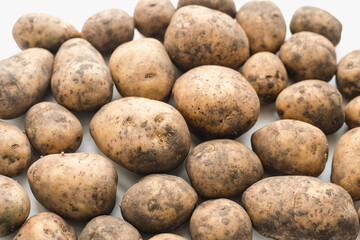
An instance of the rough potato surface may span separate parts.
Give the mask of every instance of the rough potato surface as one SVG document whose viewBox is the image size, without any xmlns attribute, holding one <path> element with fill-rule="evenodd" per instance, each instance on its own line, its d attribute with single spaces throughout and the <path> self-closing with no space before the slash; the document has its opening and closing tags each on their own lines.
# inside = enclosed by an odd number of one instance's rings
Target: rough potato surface
<svg viewBox="0 0 360 240">
<path fill-rule="evenodd" d="M 360 127 L 360 96 L 353 98 L 346 106 L 345 111 L 345 121 L 349 128 L 351 128 Z"/>
<path fill-rule="evenodd" d="M 188 240 L 185 238 L 174 234 L 164 233 L 162 234 L 158 234 L 148 240 Z"/>
<path fill-rule="evenodd" d="M 179 0 L 177 6 L 178 8 L 189 5 L 199 5 L 210 8 L 216 10 L 220 11 L 229 15 L 233 18 L 235 17 L 236 13 L 236 8 L 235 4 L 233 0 Z"/>
<path fill-rule="evenodd" d="M 356 50 L 351 52 L 341 59 L 337 67 L 336 79 L 336 83 L 337 87 L 342 94 L 348 98 L 351 99 L 359 95 L 360 95 L 360 50 Z"/>
</svg>

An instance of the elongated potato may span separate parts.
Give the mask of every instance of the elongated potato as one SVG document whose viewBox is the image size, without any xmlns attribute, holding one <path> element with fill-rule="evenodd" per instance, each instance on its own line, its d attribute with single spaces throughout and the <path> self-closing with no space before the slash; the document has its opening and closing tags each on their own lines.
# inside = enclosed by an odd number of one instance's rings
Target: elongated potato
<svg viewBox="0 0 360 240">
<path fill-rule="evenodd" d="M 360 127 L 360 96 L 353 98 L 346 106 L 345 111 L 345 121 L 346 123 L 349 127 L 350 128 Z"/>
<path fill-rule="evenodd" d="M 359 95 L 360 95 L 360 50 L 354 50 L 342 58 L 338 64 L 337 68 L 336 79 L 336 83 L 337 87 L 342 94 L 348 98 L 351 99 Z"/>
<path fill-rule="evenodd" d="M 158 234 L 148 240 L 188 240 L 185 238 L 174 234 L 164 233 L 162 234 Z"/>
<path fill-rule="evenodd" d="M 229 15 L 233 18 L 235 17 L 236 13 L 236 8 L 235 4 L 233 0 L 179 0 L 177 6 L 178 8 L 189 5 L 200 5 L 206 7 L 223 12 Z"/>
</svg>

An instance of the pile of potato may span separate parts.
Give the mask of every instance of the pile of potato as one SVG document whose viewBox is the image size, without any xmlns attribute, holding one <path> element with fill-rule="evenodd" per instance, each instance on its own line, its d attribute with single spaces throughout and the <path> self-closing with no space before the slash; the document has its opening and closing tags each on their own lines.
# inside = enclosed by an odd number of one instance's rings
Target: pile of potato
<svg viewBox="0 0 360 240">
<path fill-rule="evenodd" d="M 253 228 L 264 237 L 280 240 L 338 239 L 355 240 L 359 233 L 359 215 L 353 202 L 360 199 L 360 50 L 352 51 L 337 63 L 335 47 L 341 40 L 342 24 L 332 14 L 320 8 L 305 6 L 295 11 L 289 25 L 292 35 L 286 40 L 287 25 L 280 9 L 272 1 L 248 1 L 237 12 L 234 0 L 179 0 L 176 9 L 170 0 L 138 0 L 132 17 L 121 9 L 107 9 L 94 14 L 85 21 L 81 32 L 61 18 L 43 13 L 29 13 L 20 17 L 13 26 L 13 38 L 22 51 L 0 62 L 0 213 L 0 237 L 12 236 L 16 239 L 57 239 L 72 240 L 111 239 L 140 240 L 146 236 L 153 240 L 184 240 L 189 234 L 192 240 L 233 240 L 253 238 Z M 272 113 L 281 119 L 253 129 L 265 106 L 272 106 Z M 329 148 L 328 138 L 342 127 L 345 122 L 351 129 L 339 138 L 335 149 Z M 334 151 L 330 183 L 318 179 L 328 162 L 329 151 Z M 29 217 L 31 206 L 29 195 L 47 210 Z M 31 194 L 12 178 L 26 175 Z M 90 142 L 98 148 L 90 152 L 79 152 L 79 147 Z M 246 146 L 242 135 L 252 129 L 251 146 Z M 120 202 L 121 219 L 113 214 L 116 202 Z M 145 37 L 133 41 L 135 28 Z M 22 118 L 22 127 L 14 125 L 12 119 Z M 113 91 L 118 91 L 122 97 L 114 100 Z M 336 88 L 328 83 L 336 75 Z M 42 100 L 50 93 L 52 102 Z M 187 233 L 178 229 L 185 224 Z M 73 228 L 80 223 L 82 230 Z M 186 171 L 185 180 L 181 173 Z"/>
</svg>

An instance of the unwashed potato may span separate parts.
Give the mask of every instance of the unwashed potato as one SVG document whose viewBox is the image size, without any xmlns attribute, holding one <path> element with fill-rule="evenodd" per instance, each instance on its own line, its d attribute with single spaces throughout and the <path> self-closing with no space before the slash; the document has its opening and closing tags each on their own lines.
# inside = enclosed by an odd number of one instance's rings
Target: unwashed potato
<svg viewBox="0 0 360 240">
<path fill-rule="evenodd" d="M 225 138 L 236 138 L 250 129 L 256 123 L 260 109 L 260 104 L 259 99 L 255 91 L 248 82 L 239 72 L 225 67 L 217 66 L 201 66 L 187 72 L 178 78 L 173 88 L 173 94 L 175 106 L 184 117 L 193 133 L 204 139 Z"/>
<path fill-rule="evenodd" d="M 215 200 L 209 200 L 202 203 L 196 208 L 190 220 L 190 234 L 192 240 L 219 240 L 217 239 L 226 240 L 252 240 L 252 226 L 251 221 L 247 213 L 240 205 L 233 201 L 226 199 L 217 199 Z"/>
<path fill-rule="evenodd" d="M 0 119 L 11 119 L 19 116 L 29 109 L 32 105 L 41 100 L 41 99 L 45 94 L 49 85 L 53 67 L 53 56 L 48 50 L 37 48 L 32 48 L 21 52 L 0 62 Z"/>
<path fill-rule="evenodd" d="M 13 27 L 12 33 L 13 37 L 17 44 L 21 49 L 24 49 L 36 47 L 48 49 L 49 51 L 56 52 L 61 45 L 67 40 L 71 38 L 75 38 L 80 36 L 79 32 L 70 24 L 65 21 L 59 17 L 43 13 L 29 13 L 20 17 L 16 22 Z"/>
<path fill-rule="evenodd" d="M 56 103 L 48 102 L 41 102 L 30 108 L 25 117 L 25 131 L 35 149 L 42 155 L 58 153 L 64 152 L 68 153 L 75 152 L 79 147 L 82 141 L 83 132 L 81 123 L 70 111 Z"/>
<path fill-rule="evenodd" d="M 342 96 L 336 88 L 325 82 L 320 80 L 307 80 L 299 82 L 288 87 L 281 92 L 277 98 L 276 103 L 276 109 L 278 114 L 281 119 L 293 119 L 303 121 L 319 127 L 325 134 L 330 134 L 335 132 L 343 125 L 345 118 Z"/>
<path fill-rule="evenodd" d="M 67 41 L 61 46 L 55 57 L 54 70 L 51 80 L 51 87 L 52 93 L 59 104 L 71 110 L 78 111 L 92 111 L 96 110 L 105 104 L 111 101 L 113 90 L 113 83 L 110 72 L 102 56 L 90 43 L 83 39 L 79 38 L 75 38 Z"/>
<path fill-rule="evenodd" d="M 118 176 L 116 170 L 110 161 L 99 155 L 91 153 L 74 153 L 70 154 L 52 154 L 41 158 L 30 166 L 27 175 L 31 190 L 35 197 L 43 206 L 65 218 L 73 220 L 82 220 L 87 221 L 99 215 L 110 214 L 114 207 L 116 200 L 116 195 Z"/>
<path fill-rule="evenodd" d="M 112 54 L 109 61 L 109 66 L 115 85 L 122 97 L 131 96 L 135 96 L 149 98 L 162 101 L 167 101 L 176 78 L 175 73 L 175 69 L 164 47 L 160 41 L 150 38 L 142 38 L 119 46 Z"/>
<path fill-rule="evenodd" d="M 345 121 L 346 123 L 349 127 L 350 128 L 360 127 L 360 96 L 353 98 L 346 106 L 345 111 Z"/>
<path fill-rule="evenodd" d="M 118 9 L 106 9 L 95 14 L 86 20 L 82 28 L 81 32 L 81 36 L 89 42 L 100 52 L 106 54 L 111 53 L 115 48 L 124 43 L 132 40 L 134 36 L 134 20 L 125 11 Z"/>
<path fill-rule="evenodd" d="M 189 5 L 199 5 L 203 6 L 220 11 L 225 13 L 229 15 L 233 18 L 235 17 L 236 13 L 236 8 L 235 4 L 233 0 L 179 0 L 177 6 L 178 8 Z"/>
<path fill-rule="evenodd" d="M 357 238 L 359 230 L 359 220 L 352 200 L 349 194 L 342 188 L 334 184 L 323 181 L 314 177 L 300 176 L 283 176 L 279 177 L 271 177 L 261 180 L 248 188 L 242 195 L 242 201 L 246 210 L 250 217 L 255 230 L 266 237 L 278 240 L 320 240 L 318 239 L 335 240 L 341 239 L 354 240 Z"/>
<path fill-rule="evenodd" d="M 31 146 L 29 141 L 25 134 L 16 126 L 9 123 L 4 122 L 0 121 L 0 174 L 10 177 L 14 177 L 20 174 L 25 171 L 30 164 L 32 154 L 31 150 Z"/>
<path fill-rule="evenodd" d="M 340 92 L 350 99 L 360 95 L 360 50 L 354 50 L 341 59 L 337 66 L 336 81 L 336 85 Z"/>
<path fill-rule="evenodd" d="M 164 233 L 162 234 L 158 234 L 148 240 L 187 240 L 186 238 L 173 234 L 168 233 Z"/>
<path fill-rule="evenodd" d="M 194 189 L 183 179 L 179 177 L 165 174 L 153 174 L 145 177 L 131 187 L 126 191 L 121 203 L 121 213 L 125 220 L 129 222 L 141 231 L 155 233 L 171 231 L 175 229 L 189 218 L 194 208 L 198 198 Z"/>
<path fill-rule="evenodd" d="M 24 223 L 19 231 L 12 240 L 35 240 L 33 239 L 40 240 L 76 240 L 77 236 L 74 228 L 70 225 L 66 223 L 66 221 L 56 214 L 49 212 L 42 212 L 35 215 L 30 218 Z"/>
<path fill-rule="evenodd" d="M 237 70 L 241 65 L 249 56 L 249 42 L 245 33 L 239 24 L 226 14 L 218 11 L 201 6 L 190 5 L 181 8 L 176 11 L 171 20 L 164 37 L 164 45 L 171 59 L 181 70 L 186 71 L 198 66 L 205 65 L 219 65 L 229 67 Z"/>
</svg>

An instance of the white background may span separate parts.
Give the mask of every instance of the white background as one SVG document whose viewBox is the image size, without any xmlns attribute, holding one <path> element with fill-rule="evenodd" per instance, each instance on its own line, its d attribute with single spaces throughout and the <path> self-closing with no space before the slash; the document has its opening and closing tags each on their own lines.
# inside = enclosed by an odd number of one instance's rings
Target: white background
<svg viewBox="0 0 360 240">
<path fill-rule="evenodd" d="M 127 12 L 132 15 L 137 1 L 133 0 L 123 1 L 125 0 L 77 1 L 68 1 L 70 0 L 56 1 L 35 0 L 31 1 L 6 1 L 0 9 L 0 59 L 4 59 L 13 55 L 20 51 L 12 37 L 12 26 L 21 15 L 32 12 L 42 12 L 52 14 L 58 16 L 72 24 L 80 31 L 85 20 L 96 12 L 109 8 L 119 8 Z M 336 48 L 337 60 L 338 61 L 349 52 L 356 49 L 360 49 L 360 38 L 359 25 L 360 21 L 359 4 L 355 1 L 337 1 L 319 0 L 315 1 L 303 0 L 295 1 L 281 0 L 273 1 L 278 5 L 282 12 L 287 24 L 287 39 L 291 34 L 288 27 L 293 13 L 300 7 L 306 5 L 320 7 L 330 12 L 342 22 L 343 26 L 342 38 L 339 44 Z M 112 213 L 113 216 L 121 217 L 119 205 L 125 191 L 141 177 L 125 169 L 114 163 L 119 175 L 119 179 L 116 205 Z M 267 124 L 278 119 L 275 109 L 274 104 L 262 106 L 260 116 L 255 126 L 248 132 L 237 139 L 237 140 L 251 148 L 250 137 L 254 131 Z M 89 122 L 94 113 L 75 113 L 83 125 L 84 134 L 84 138 L 78 152 L 89 152 L 102 154 L 96 146 L 91 137 L 88 130 Z M 319 178 L 325 181 L 330 181 L 331 164 L 334 147 L 339 137 L 349 129 L 344 125 L 340 130 L 333 134 L 328 136 L 329 144 L 329 155 L 328 162 L 324 171 Z M 29 194 L 31 201 L 31 211 L 29 217 L 39 212 L 47 211 L 44 207 L 36 201 L 31 192 L 26 177 L 26 173 L 15 178 L 25 189 Z M 190 239 L 188 231 L 188 221 L 173 232 Z M 169 173 L 178 175 L 189 181 L 183 165 Z M 22 129 L 23 125 L 24 115 L 9 121 Z M 75 227 L 78 234 L 78 236 L 86 223 L 82 222 L 68 222 Z M 192 148 L 200 142 L 196 137 L 192 136 Z M 235 0 L 237 11 L 245 1 Z M 114 92 L 113 99 L 117 99 L 121 97 L 114 86 Z M 266 239 L 254 231 L 253 239 Z M 49 92 L 44 100 L 49 101 L 55 101 Z M 32 162 L 36 161 L 40 157 L 34 152 Z M 143 238 L 147 239 L 153 235 L 148 234 L 143 234 Z M 335 77 L 331 80 L 330 84 L 335 86 Z M 13 234 L 1 239 L 10 239 L 15 235 Z M 240 203 L 240 196 L 232 199 Z M 141 37 L 140 33 L 136 32 L 135 39 Z M 177 6 L 177 0 L 172 0 L 173 5 Z M 173 104 L 172 99 L 169 103 Z M 355 203 L 357 207 L 359 203 Z"/>
</svg>

